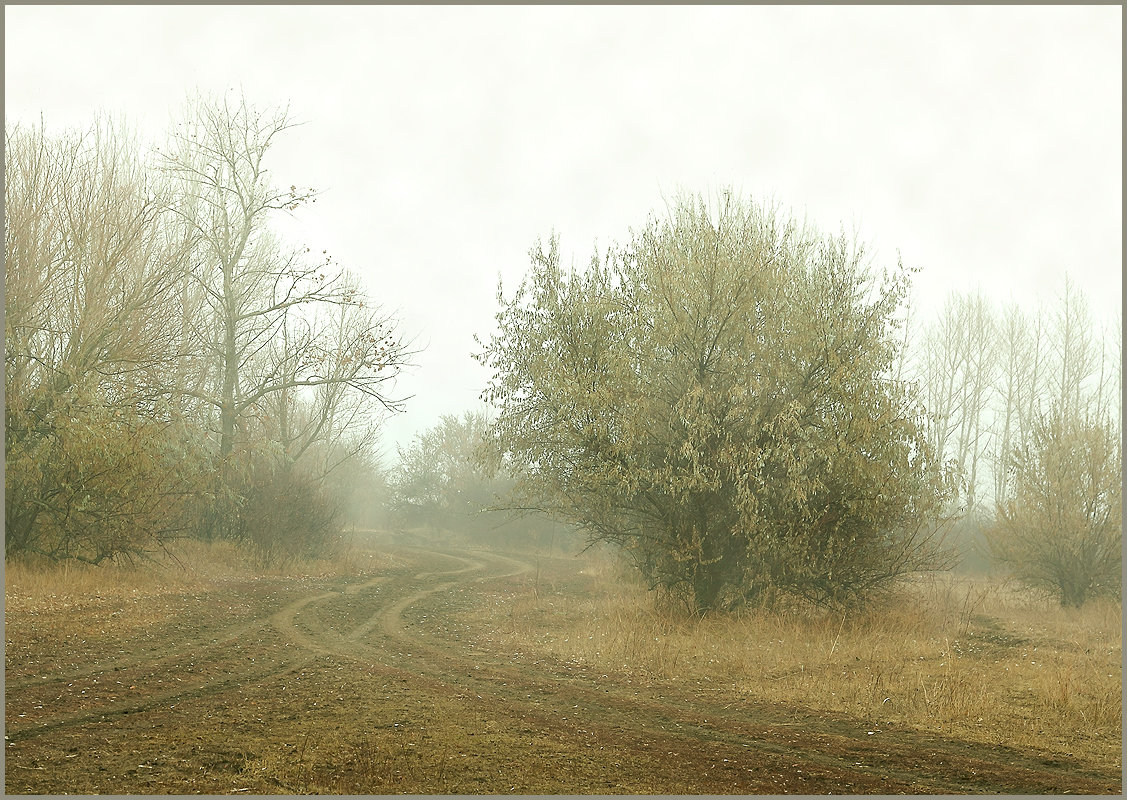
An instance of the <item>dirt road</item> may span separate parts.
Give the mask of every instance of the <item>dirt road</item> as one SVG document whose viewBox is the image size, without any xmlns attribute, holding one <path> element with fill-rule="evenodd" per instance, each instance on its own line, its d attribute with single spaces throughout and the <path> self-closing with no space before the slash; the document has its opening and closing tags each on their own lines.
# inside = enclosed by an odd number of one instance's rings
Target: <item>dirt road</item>
<svg viewBox="0 0 1127 800">
<path fill-rule="evenodd" d="M 456 621 L 498 617 L 498 609 L 482 607 L 500 586 L 529 590 L 533 567 L 531 556 L 372 542 L 393 560 L 377 573 L 329 580 L 262 579 L 227 583 L 199 595 L 161 595 L 127 603 L 6 616 L 6 793 L 458 793 L 580 794 L 589 793 L 929 793 L 1120 793 L 1120 777 L 1066 760 L 946 738 L 925 731 L 874 727 L 869 721 L 754 703 L 732 691 L 632 681 L 616 675 L 598 675 L 532 654 L 501 652 L 477 626 Z M 537 565 L 570 591 L 584 591 L 577 564 L 560 559 Z"/>
</svg>

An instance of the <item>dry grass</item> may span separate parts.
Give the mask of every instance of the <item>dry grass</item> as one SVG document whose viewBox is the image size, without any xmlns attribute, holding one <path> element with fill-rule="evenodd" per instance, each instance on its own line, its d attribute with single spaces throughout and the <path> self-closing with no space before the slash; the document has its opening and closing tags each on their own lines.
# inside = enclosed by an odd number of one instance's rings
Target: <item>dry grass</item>
<svg viewBox="0 0 1127 800">
<path fill-rule="evenodd" d="M 914 580 L 894 599 L 862 613 L 756 612 L 696 619 L 676 615 L 610 565 L 591 562 L 586 570 L 594 581 L 583 599 L 574 592 L 530 591 L 512 595 L 494 628 L 497 644 L 528 653 L 542 653 L 586 668 L 643 680 L 678 682 L 739 697 L 861 717 L 875 726 L 885 722 L 909 725 L 986 742 L 1086 756 L 1100 763 L 1119 763 L 1121 748 L 1121 605 L 1100 601 L 1078 609 L 1065 609 L 996 580 L 960 578 L 950 575 Z"/>
<path fill-rule="evenodd" d="M 185 540 L 170 544 L 167 551 L 130 563 L 107 563 L 97 566 L 68 561 L 56 562 L 34 557 L 11 559 L 5 561 L 5 607 L 7 611 L 33 611 L 60 610 L 104 602 L 158 595 L 172 595 L 203 590 L 220 583 L 263 576 L 280 577 L 328 577 L 378 571 L 388 565 L 372 550 L 356 547 L 349 537 L 335 558 L 292 562 L 265 569 L 258 567 L 253 552 L 234 543 Z"/>
<path fill-rule="evenodd" d="M 422 746 L 413 741 L 399 741 L 405 737 L 381 733 L 346 742 L 331 737 L 305 734 L 297 745 L 284 744 L 266 755 L 246 760 L 241 771 L 249 778 L 264 777 L 283 791 L 299 794 L 348 794 L 362 786 L 367 793 L 399 794 L 404 793 L 425 793 L 427 788 L 440 787 L 446 791 L 446 777 L 450 755 L 449 750 Z"/>
</svg>

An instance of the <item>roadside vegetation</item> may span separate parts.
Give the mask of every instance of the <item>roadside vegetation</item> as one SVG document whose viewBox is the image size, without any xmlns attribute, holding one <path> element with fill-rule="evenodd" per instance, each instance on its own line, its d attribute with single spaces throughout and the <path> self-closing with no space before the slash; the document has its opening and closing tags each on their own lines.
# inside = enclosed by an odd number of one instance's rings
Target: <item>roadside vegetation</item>
<svg viewBox="0 0 1127 800">
<path fill-rule="evenodd" d="M 830 714 L 846 714 L 867 721 L 876 736 L 886 723 L 992 744 L 1003 744 L 1031 751 L 1073 753 L 1103 767 L 1118 769 L 1121 762 L 1121 699 L 1122 643 L 1120 603 L 1104 598 L 1091 601 L 1081 609 L 1062 607 L 1056 599 L 998 577 L 942 575 L 912 577 L 893 598 L 859 612 L 804 608 L 751 610 L 701 617 L 662 602 L 614 559 L 589 558 L 583 572 L 592 579 L 582 593 L 549 577 L 493 593 L 474 616 L 461 621 L 484 637 L 493 651 L 519 654 L 523 661 L 557 660 L 593 678 L 602 675 L 641 686 L 681 686 L 727 698 L 732 704 L 759 701 Z"/>
<path fill-rule="evenodd" d="M 314 189 L 275 185 L 269 171 L 271 149 L 295 124 L 285 109 L 263 110 L 230 93 L 223 98 L 192 97 L 166 139 L 157 145 L 139 142 L 123 125 L 102 119 L 83 130 L 48 132 L 44 127 L 5 126 L 5 557 L 32 556 L 97 565 L 150 555 L 174 540 L 189 538 L 247 543 L 264 566 L 291 559 L 321 557 L 333 551 L 341 525 L 338 518 L 373 471 L 372 454 L 381 411 L 400 407 L 391 385 L 410 354 L 394 319 L 363 293 L 356 278 L 325 253 L 284 242 L 275 233 L 276 218 L 316 201 Z"/>
<path fill-rule="evenodd" d="M 1121 515 L 1119 331 L 1096 328 L 1084 299 L 1067 283 L 1054 311 L 1028 316 L 1013 306 L 999 316 L 981 296 L 954 295 L 923 330 L 913 327 L 909 269 L 900 264 L 878 273 L 860 242 L 826 235 L 780 211 L 722 191 L 712 204 L 703 197 L 679 197 L 621 244 L 594 254 L 586 266 L 564 267 L 558 238 L 534 245 L 526 278 L 507 296 L 500 290 L 496 329 L 475 357 L 493 373 L 482 398 L 497 411 L 483 437 L 494 467 L 513 475 L 509 504 L 560 519 L 582 531 L 589 542 L 611 543 L 628 556 L 647 585 L 702 613 L 803 602 L 841 610 L 874 600 L 909 574 L 948 569 L 976 548 L 1032 586 L 1053 593 L 1066 606 L 1120 593 Z"/>
</svg>

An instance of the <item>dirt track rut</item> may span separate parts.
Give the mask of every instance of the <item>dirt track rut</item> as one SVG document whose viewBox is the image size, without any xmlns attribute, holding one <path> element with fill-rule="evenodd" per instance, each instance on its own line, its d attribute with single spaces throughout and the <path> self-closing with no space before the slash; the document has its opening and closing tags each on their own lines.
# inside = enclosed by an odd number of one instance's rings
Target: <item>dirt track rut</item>
<svg viewBox="0 0 1127 800">
<path fill-rule="evenodd" d="M 1121 777 L 1058 759 L 951 739 L 917 730 L 884 730 L 874 738 L 860 720 L 781 708 L 669 686 L 640 688 L 606 676 L 576 675 L 563 665 L 525 662 L 451 635 L 435 624 L 452 603 L 472 603 L 477 585 L 521 581 L 534 563 L 519 554 L 399 546 L 394 551 L 401 567 L 336 585 L 242 588 L 242 613 L 235 620 L 216 613 L 211 629 L 202 621 L 196 635 L 158 651 L 138 638 L 115 641 L 118 657 L 53 670 L 6 660 L 7 792 L 295 792 L 334 779 L 340 792 L 555 793 L 1119 793 Z M 307 753 L 310 737 L 323 737 L 318 757 Z"/>
</svg>

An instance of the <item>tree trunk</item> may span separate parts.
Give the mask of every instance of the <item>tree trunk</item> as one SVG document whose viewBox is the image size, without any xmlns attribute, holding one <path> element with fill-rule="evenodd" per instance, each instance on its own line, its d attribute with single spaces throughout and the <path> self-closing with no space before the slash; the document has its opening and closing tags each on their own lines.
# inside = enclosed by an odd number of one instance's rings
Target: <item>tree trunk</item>
<svg viewBox="0 0 1127 800">
<path fill-rule="evenodd" d="M 233 449 L 236 416 L 235 395 L 239 365 L 236 343 L 236 310 L 232 307 L 234 303 L 231 270 L 230 265 L 224 268 L 224 293 L 225 303 L 223 377 L 222 395 L 220 411 L 220 458 L 225 461 Z"/>
</svg>

